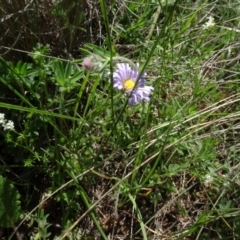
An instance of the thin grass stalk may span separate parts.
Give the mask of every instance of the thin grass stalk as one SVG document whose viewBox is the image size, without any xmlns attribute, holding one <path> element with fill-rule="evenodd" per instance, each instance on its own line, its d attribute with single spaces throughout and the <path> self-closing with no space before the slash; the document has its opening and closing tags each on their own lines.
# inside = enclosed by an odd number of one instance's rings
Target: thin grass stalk
<svg viewBox="0 0 240 240">
<path fill-rule="evenodd" d="M 108 240 L 108 238 L 105 234 L 96 217 L 94 212 L 93 211 L 93 210 L 89 212 L 90 216 L 92 219 L 96 227 L 99 231 L 101 235 L 104 240 Z M 86 193 L 83 189 L 84 188 L 80 187 L 80 194 L 88 210 L 91 206 L 90 202 L 89 204 L 89 199 Z"/>
<path fill-rule="evenodd" d="M 88 72 L 84 79 L 84 80 L 80 88 L 79 92 L 77 96 L 77 100 L 74 110 L 74 117 L 76 117 L 78 108 L 80 103 L 81 99 L 82 96 L 87 83 L 88 82 L 90 73 Z"/>
<path fill-rule="evenodd" d="M 176 1 L 171 12 L 170 13 L 162 29 L 162 30 L 156 39 L 155 43 L 154 43 L 153 47 L 152 47 L 148 57 L 146 60 L 145 65 L 144 63 L 143 69 L 140 74 L 141 75 L 146 67 L 150 61 L 151 57 L 153 56 L 154 52 L 158 45 L 161 39 L 162 38 L 166 28 L 167 28 L 167 26 L 171 20 L 173 16 L 174 12 L 174 10 L 176 7 L 178 3 L 178 1 Z M 154 164 L 154 165 L 151 169 L 147 176 L 144 178 L 143 183 L 144 184 L 147 182 L 155 171 L 156 168 L 160 160 L 161 156 L 161 153 L 157 158 Z M 147 129 L 149 118 L 150 112 L 150 108 L 149 106 L 147 113 L 147 115 L 145 125 L 145 133 L 147 133 Z M 170 127 L 168 131 L 167 132 L 167 136 L 170 132 Z M 147 134 L 145 134 L 145 138 L 147 139 Z M 153 99 L 154 97 L 155 92 L 153 95 Z M 165 142 L 167 139 L 166 137 Z"/>
<path fill-rule="evenodd" d="M 110 72 L 110 76 L 111 84 L 113 87 L 113 63 L 112 58 L 113 60 L 114 51 L 111 42 L 111 36 L 109 27 L 108 16 L 107 12 L 106 1 L 104 0 L 100 0 L 100 5 L 101 11 L 104 21 L 104 25 L 106 29 L 106 34 L 107 34 L 106 38 L 106 42 L 108 46 L 109 54 L 109 58 Z M 113 97 L 113 91 L 111 91 L 111 99 L 112 117 L 112 122 L 114 123 L 115 121 L 114 122 L 115 117 L 114 114 Z M 113 126 L 114 129 L 114 124 Z"/>
<path fill-rule="evenodd" d="M 137 214 L 138 220 L 142 231 L 143 239 L 145 240 L 149 239 L 147 237 L 147 235 L 144 222 L 143 223 L 143 219 L 140 211 L 139 208 L 138 208 L 135 200 L 131 194 L 128 194 L 128 196 L 133 205 L 134 208 Z"/>
<path fill-rule="evenodd" d="M 83 120 L 86 116 L 87 112 L 89 106 L 91 102 L 94 98 L 96 93 L 96 90 L 98 85 L 101 80 L 100 76 L 94 83 L 89 94 L 88 93 L 88 97 L 86 105 L 84 109 L 83 116 Z"/>
<path fill-rule="evenodd" d="M 82 119 L 80 118 L 72 117 L 70 116 L 57 113 L 50 112 L 45 110 L 40 110 L 33 107 L 32 108 L 24 107 L 17 105 L 10 104 L 6 103 L 0 102 L 0 107 L 11 109 L 15 110 L 28 112 L 30 113 L 39 114 L 39 115 L 55 117 L 65 119 L 81 122 L 82 122 Z"/>
</svg>

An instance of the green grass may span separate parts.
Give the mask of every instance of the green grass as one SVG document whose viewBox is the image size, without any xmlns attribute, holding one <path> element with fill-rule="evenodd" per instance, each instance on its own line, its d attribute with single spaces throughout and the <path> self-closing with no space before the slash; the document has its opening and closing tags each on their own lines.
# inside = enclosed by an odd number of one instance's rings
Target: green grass
<svg viewBox="0 0 240 240">
<path fill-rule="evenodd" d="M 51 39 L 41 38 L 38 31 L 39 17 L 43 12 L 42 8 L 37 9 L 34 17 L 23 12 L 0 22 L 5 31 L 12 33 L 2 37 L 2 50 L 11 50 L 0 58 L 0 113 L 4 113 L 6 119 L 14 122 L 15 130 L 5 132 L 0 125 L 0 175 L 12 183 L 14 197 L 21 202 L 21 209 L 8 218 L 15 220 L 10 229 L 3 229 L 3 236 L 8 239 L 20 238 L 20 234 L 31 239 L 198 239 L 238 239 L 240 234 L 239 193 L 240 176 L 239 171 L 239 119 L 240 115 L 239 72 L 239 14 L 240 4 L 236 1 L 165 1 L 107 2 L 102 0 L 94 9 L 84 1 L 60 1 L 46 6 L 45 19 L 50 18 L 56 29 L 59 43 L 53 46 Z M 147 85 L 155 88 L 149 104 L 144 102 L 130 107 L 126 95 L 112 87 L 112 74 L 118 62 L 126 62 L 133 66 L 139 62 L 141 73 L 146 72 Z M 0 10 L 6 15 L 20 11 L 25 5 L 11 5 L 4 1 L 0 6 Z M 98 63 L 91 72 L 81 66 L 83 58 L 90 55 Z M 213 17 L 216 24 L 208 29 L 204 28 L 209 16 Z M 15 21 L 23 28 L 17 37 L 13 25 Z M 6 212 L 12 212 L 13 204 L 5 207 Z M 75 12 L 87 8 L 87 15 Z"/>
</svg>

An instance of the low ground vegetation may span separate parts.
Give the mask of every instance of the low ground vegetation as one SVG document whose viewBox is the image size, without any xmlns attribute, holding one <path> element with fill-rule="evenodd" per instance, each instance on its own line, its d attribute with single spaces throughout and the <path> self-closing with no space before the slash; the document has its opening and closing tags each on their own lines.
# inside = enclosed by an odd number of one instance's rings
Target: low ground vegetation
<svg viewBox="0 0 240 240">
<path fill-rule="evenodd" d="M 169 0 L 165 1 L 104 1 L 66 0 L 52 1 L 18 1 L 14 3 L 4 0 L 0 4 L 0 25 L 2 30 L 0 49 L 0 233 L 1 239 L 85 239 L 150 239 L 183 239 L 196 240 L 219 239 L 240 239 L 240 181 L 239 136 L 240 102 L 239 83 L 240 79 L 239 50 L 240 3 L 236 0 L 196 1 Z"/>
</svg>

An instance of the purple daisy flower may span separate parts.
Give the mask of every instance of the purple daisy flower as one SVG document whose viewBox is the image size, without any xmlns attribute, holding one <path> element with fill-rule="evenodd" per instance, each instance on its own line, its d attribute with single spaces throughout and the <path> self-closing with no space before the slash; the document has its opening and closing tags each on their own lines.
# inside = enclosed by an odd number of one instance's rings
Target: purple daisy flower
<svg viewBox="0 0 240 240">
<path fill-rule="evenodd" d="M 135 70 L 131 69 L 131 67 L 126 63 L 117 63 L 117 68 L 113 73 L 113 87 L 119 90 L 122 90 L 126 93 L 131 95 L 129 99 L 129 104 L 133 105 L 144 100 L 148 102 L 150 101 L 150 96 L 154 88 L 149 86 L 145 86 L 145 79 L 141 76 L 139 80 L 136 87 L 135 86 L 137 80 L 139 76 L 138 67 L 139 69 L 139 64 L 137 64 L 137 69 Z M 143 76 L 147 75 L 144 72 Z M 136 88 L 133 90 L 134 86 Z"/>
</svg>

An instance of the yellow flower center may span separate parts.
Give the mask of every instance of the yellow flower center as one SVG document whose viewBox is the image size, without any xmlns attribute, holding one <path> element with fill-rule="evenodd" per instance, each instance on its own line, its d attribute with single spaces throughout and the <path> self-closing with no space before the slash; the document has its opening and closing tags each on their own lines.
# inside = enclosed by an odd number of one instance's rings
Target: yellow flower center
<svg viewBox="0 0 240 240">
<path fill-rule="evenodd" d="M 135 82 L 133 79 L 126 79 L 125 81 L 124 79 L 123 87 L 124 85 L 124 89 L 128 91 L 128 90 L 132 90 L 134 88 Z"/>
</svg>

